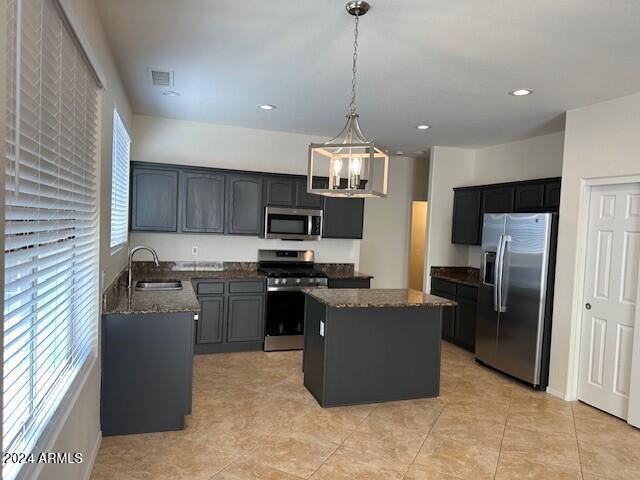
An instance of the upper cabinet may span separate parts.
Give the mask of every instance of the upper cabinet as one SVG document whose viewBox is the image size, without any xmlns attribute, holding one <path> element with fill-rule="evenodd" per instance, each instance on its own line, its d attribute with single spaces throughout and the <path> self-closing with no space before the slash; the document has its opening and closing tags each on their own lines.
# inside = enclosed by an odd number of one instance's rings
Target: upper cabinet
<svg viewBox="0 0 640 480">
<path fill-rule="evenodd" d="M 294 181 L 295 204 L 296 208 L 300 208 L 323 209 L 323 197 L 316 194 L 311 194 L 307 192 L 307 179 L 298 179 Z"/>
<path fill-rule="evenodd" d="M 453 225 L 452 230 L 452 243 L 465 244 L 478 244 L 480 235 L 480 213 L 482 193 L 480 189 L 454 189 Z"/>
<path fill-rule="evenodd" d="M 138 231 L 153 231 L 176 232 L 178 228 L 177 216 L 178 208 L 178 171 L 173 169 L 133 167 L 131 175 L 131 230 Z"/>
<path fill-rule="evenodd" d="M 485 213 L 496 213 L 557 212 L 559 207 L 561 178 L 550 178 L 549 179 L 531 180 L 521 182 L 458 188 L 454 188 L 454 198 L 452 236 L 452 243 L 477 245 L 481 244 L 483 218 Z"/>
<path fill-rule="evenodd" d="M 130 214 L 132 231 L 204 233 L 263 236 L 265 206 L 314 209 L 323 210 L 323 238 L 361 239 L 363 230 L 364 199 L 327 198 L 307 192 L 306 178 L 298 175 L 287 175 L 159 164 L 133 161 L 131 165 L 131 191 Z"/>
<path fill-rule="evenodd" d="M 255 175 L 231 174 L 227 176 L 227 183 L 228 187 L 226 204 L 227 216 L 227 226 L 226 233 L 230 234 L 249 235 L 260 235 L 262 231 L 263 219 L 263 187 L 264 181 L 263 177 Z"/>
<path fill-rule="evenodd" d="M 268 176 L 266 179 L 266 205 L 270 206 L 289 207 L 293 207 L 294 203 L 294 182 L 290 178 L 275 176 Z"/>
<path fill-rule="evenodd" d="M 198 172 L 180 171 L 181 185 L 180 193 L 181 197 L 181 232 L 223 233 L 225 224 L 225 176 L 221 174 L 211 174 Z"/>
</svg>

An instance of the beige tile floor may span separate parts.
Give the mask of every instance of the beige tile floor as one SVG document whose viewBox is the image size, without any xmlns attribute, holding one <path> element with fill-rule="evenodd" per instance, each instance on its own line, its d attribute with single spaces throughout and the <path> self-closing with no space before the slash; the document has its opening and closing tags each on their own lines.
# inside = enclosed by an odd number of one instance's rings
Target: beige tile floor
<svg viewBox="0 0 640 480">
<path fill-rule="evenodd" d="M 194 404 L 185 431 L 103 438 L 92 476 L 93 480 L 117 479 L 272 480 L 324 479 L 384 480 L 527 479 L 640 479 L 640 432 L 617 419 L 580 403 L 567 403 L 546 394 L 532 391 L 474 362 L 472 355 L 444 342 L 440 398 L 328 409 L 321 409 L 302 385 L 301 352 L 252 352 L 197 356 L 194 361 Z"/>
</svg>

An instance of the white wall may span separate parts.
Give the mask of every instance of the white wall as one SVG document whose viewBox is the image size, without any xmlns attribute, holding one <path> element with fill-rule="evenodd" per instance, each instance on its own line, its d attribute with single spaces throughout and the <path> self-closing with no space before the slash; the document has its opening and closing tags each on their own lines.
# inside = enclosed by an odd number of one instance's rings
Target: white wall
<svg viewBox="0 0 640 480">
<path fill-rule="evenodd" d="M 112 255 L 109 248 L 110 236 L 111 162 L 112 140 L 112 119 L 114 106 L 116 106 L 127 129 L 131 131 L 131 112 L 128 100 L 123 88 L 93 0 L 67 0 L 66 2 L 71 8 L 106 78 L 106 88 L 100 92 L 100 116 L 98 124 L 98 137 L 100 197 L 99 201 L 100 213 L 100 271 L 104 272 L 105 284 L 103 289 L 126 264 L 126 247 Z M 49 451 L 62 452 L 82 452 L 85 460 L 82 464 L 52 465 L 43 465 L 39 478 L 67 480 L 87 478 L 100 440 L 100 423 L 99 419 L 101 363 L 99 351 L 97 359 L 69 410 L 59 433 Z"/>
<path fill-rule="evenodd" d="M 134 115 L 133 130 L 132 159 L 141 161 L 294 174 L 306 174 L 308 145 L 312 141 L 327 141 L 323 137 L 244 128 L 139 115 Z M 315 242 L 297 242 L 263 239 L 255 237 L 212 235 L 194 235 L 154 233 L 130 233 L 131 245 L 146 245 L 156 249 L 161 260 L 238 261 L 256 261 L 258 249 L 281 248 L 316 250 L 317 262 L 342 262 L 359 264 L 360 240 L 325 239 Z M 199 256 L 194 256 L 190 253 L 194 244 L 199 246 Z M 140 259 L 149 258 L 141 255 Z"/>
<path fill-rule="evenodd" d="M 409 271 L 408 272 L 411 222 L 411 205 L 414 198 L 423 196 L 422 191 L 426 183 L 426 159 L 417 159 L 406 157 L 391 157 L 388 195 L 385 199 L 365 199 L 365 209 L 363 239 L 360 246 L 360 270 L 374 276 L 372 288 L 407 288 Z M 421 177 L 422 180 L 415 181 L 416 177 Z M 421 185 L 422 189 L 418 189 L 417 185 Z"/>
<path fill-rule="evenodd" d="M 564 154 L 556 276 L 552 338 L 550 378 L 549 388 L 551 392 L 571 399 L 575 398 L 575 381 L 577 374 L 577 331 L 579 314 L 581 309 L 581 280 L 584 275 L 584 255 L 585 243 L 580 235 L 580 220 L 582 213 L 583 180 L 619 176 L 640 175 L 640 94 L 636 94 L 567 112 Z"/>
<path fill-rule="evenodd" d="M 455 245 L 451 243 L 451 238 L 453 203 L 453 187 L 469 185 L 474 183 L 474 173 L 475 151 L 470 149 L 436 146 L 431 148 L 427 195 L 428 199 L 428 233 L 425 260 L 425 278 L 424 287 L 427 292 L 430 288 L 430 266 L 466 266 L 468 259 L 468 247 L 461 245 Z"/>
</svg>

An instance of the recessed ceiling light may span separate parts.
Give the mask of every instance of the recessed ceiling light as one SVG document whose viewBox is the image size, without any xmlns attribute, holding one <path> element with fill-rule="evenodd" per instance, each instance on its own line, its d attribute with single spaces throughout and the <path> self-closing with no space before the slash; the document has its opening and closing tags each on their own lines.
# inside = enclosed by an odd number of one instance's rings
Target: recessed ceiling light
<svg viewBox="0 0 640 480">
<path fill-rule="evenodd" d="M 262 105 L 258 105 L 258 108 L 262 110 L 269 111 L 273 110 L 277 108 L 275 105 L 269 104 L 260 104 Z"/>
<path fill-rule="evenodd" d="M 400 156 L 405 154 L 404 153 L 404 152 L 399 150 L 399 151 L 394 152 L 397 153 L 395 154 Z"/>
<path fill-rule="evenodd" d="M 419 130 L 428 130 L 430 127 L 430 125 L 424 124 L 420 124 L 419 126 L 418 124 L 416 128 Z"/>
<path fill-rule="evenodd" d="M 525 96 L 529 95 L 533 93 L 533 90 L 527 89 L 517 89 L 508 93 L 513 96 Z"/>
<path fill-rule="evenodd" d="M 179 97 L 180 95 L 180 93 L 175 91 L 169 90 L 165 90 L 167 91 L 163 91 L 163 95 L 169 97 Z"/>
<path fill-rule="evenodd" d="M 426 153 L 424 152 L 426 151 L 421 151 L 422 150 L 418 151 L 415 151 L 414 154 L 419 155 Z"/>
</svg>

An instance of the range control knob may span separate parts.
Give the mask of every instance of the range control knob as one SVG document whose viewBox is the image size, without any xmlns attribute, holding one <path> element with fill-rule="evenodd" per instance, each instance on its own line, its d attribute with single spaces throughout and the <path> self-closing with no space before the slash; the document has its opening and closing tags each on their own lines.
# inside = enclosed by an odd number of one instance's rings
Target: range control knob
<svg viewBox="0 0 640 480">
<path fill-rule="evenodd" d="M 276 278 L 275 280 L 274 278 L 273 284 L 277 286 L 278 285 L 280 284 L 280 280 Z"/>
<path fill-rule="evenodd" d="M 297 278 L 295 282 L 298 286 L 299 285 L 301 284 L 301 279 L 299 278 Z"/>
</svg>

